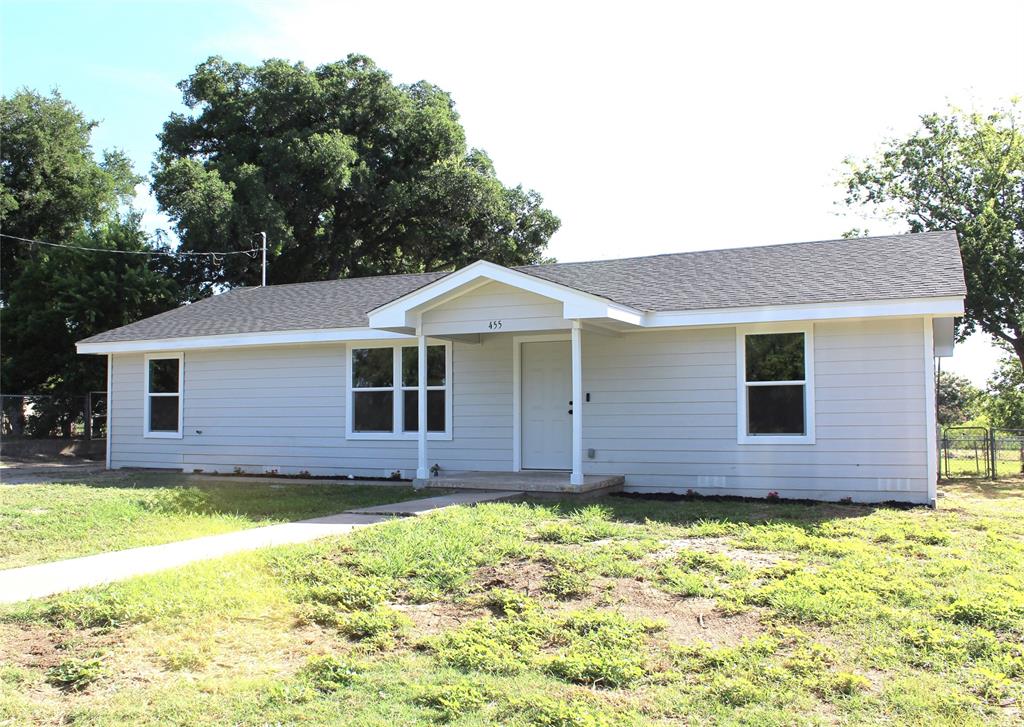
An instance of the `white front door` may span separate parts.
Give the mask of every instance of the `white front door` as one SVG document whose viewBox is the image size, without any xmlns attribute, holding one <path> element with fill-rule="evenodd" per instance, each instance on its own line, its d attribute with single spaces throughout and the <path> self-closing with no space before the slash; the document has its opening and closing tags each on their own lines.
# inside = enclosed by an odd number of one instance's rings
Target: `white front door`
<svg viewBox="0 0 1024 727">
<path fill-rule="evenodd" d="M 570 341 L 522 342 L 521 357 L 521 414 L 522 468 L 527 469 L 570 470 L 572 465 L 572 418 L 570 401 L 572 396 Z"/>
</svg>

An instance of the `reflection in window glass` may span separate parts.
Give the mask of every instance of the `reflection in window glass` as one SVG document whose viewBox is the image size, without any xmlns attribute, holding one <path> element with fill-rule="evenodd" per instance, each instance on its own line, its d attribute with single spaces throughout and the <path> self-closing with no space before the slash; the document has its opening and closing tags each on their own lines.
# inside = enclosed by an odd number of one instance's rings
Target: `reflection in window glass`
<svg viewBox="0 0 1024 727">
<path fill-rule="evenodd" d="M 149 359 L 149 393 L 179 393 L 179 371 L 180 361 L 176 358 L 169 358 L 165 359 Z"/>
<path fill-rule="evenodd" d="M 391 387 L 393 383 L 393 360 L 394 350 L 388 346 L 383 348 L 376 348 L 354 349 L 352 353 L 352 388 L 370 388 Z"/>
<path fill-rule="evenodd" d="M 363 391 L 361 392 L 353 392 L 353 432 L 393 432 L 393 391 Z"/>
<path fill-rule="evenodd" d="M 805 378 L 804 355 L 804 333 L 793 333 L 746 335 L 746 381 L 751 382 L 801 381 Z"/>
<path fill-rule="evenodd" d="M 801 435 L 806 434 L 804 395 L 805 387 L 801 385 L 748 386 L 748 433 L 752 435 L 769 435 L 774 434 Z"/>
<path fill-rule="evenodd" d="M 428 432 L 445 432 L 445 390 L 427 390 L 427 426 Z M 404 395 L 404 432 L 418 432 L 418 390 L 405 390 Z"/>
</svg>

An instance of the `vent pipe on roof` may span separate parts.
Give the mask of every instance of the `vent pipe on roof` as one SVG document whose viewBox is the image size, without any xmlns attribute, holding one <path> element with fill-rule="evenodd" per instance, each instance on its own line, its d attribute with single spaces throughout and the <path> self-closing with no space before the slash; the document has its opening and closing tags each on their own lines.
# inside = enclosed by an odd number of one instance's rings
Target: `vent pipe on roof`
<svg viewBox="0 0 1024 727">
<path fill-rule="evenodd" d="M 265 287 L 266 285 L 267 255 L 267 237 L 266 232 L 260 232 L 262 240 L 262 281 L 261 285 Z"/>
</svg>

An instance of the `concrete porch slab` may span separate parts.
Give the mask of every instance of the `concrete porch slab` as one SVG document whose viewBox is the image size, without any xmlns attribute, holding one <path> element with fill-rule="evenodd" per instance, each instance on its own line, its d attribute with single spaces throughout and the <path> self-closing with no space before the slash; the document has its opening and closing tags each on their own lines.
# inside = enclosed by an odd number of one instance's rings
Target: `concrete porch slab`
<svg viewBox="0 0 1024 727">
<path fill-rule="evenodd" d="M 551 494 L 559 494 L 608 493 L 620 490 L 624 483 L 624 475 L 585 475 L 583 485 L 570 485 L 568 472 L 556 471 L 527 470 L 518 472 L 494 472 L 478 471 L 456 472 L 442 472 L 437 477 L 414 481 L 416 486 L 451 488 L 470 490 L 498 490 L 522 493 Z"/>
</svg>

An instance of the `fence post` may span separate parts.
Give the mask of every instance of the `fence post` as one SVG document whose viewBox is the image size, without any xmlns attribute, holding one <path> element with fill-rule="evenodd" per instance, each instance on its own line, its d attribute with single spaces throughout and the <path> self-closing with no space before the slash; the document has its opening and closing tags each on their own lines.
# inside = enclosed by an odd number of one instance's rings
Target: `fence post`
<svg viewBox="0 0 1024 727">
<path fill-rule="evenodd" d="M 92 392 L 87 392 L 85 399 L 84 426 L 84 436 L 87 441 L 92 439 Z"/>
<path fill-rule="evenodd" d="M 995 480 L 997 479 L 997 466 L 995 429 L 991 428 L 988 430 L 989 446 L 990 472 L 990 479 Z"/>
</svg>

